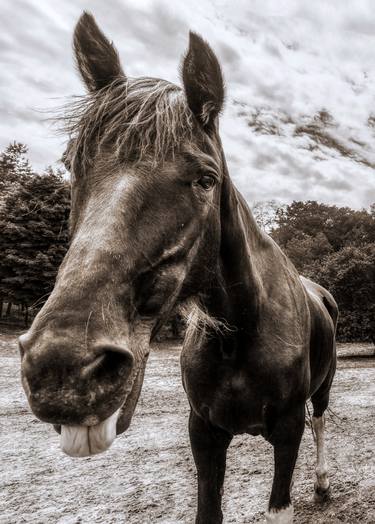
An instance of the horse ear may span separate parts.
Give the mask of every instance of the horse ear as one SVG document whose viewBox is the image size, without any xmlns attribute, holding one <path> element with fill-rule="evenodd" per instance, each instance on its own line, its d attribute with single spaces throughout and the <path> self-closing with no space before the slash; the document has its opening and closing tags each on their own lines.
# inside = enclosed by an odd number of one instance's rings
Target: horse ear
<svg viewBox="0 0 375 524">
<path fill-rule="evenodd" d="M 221 68 L 218 59 L 210 47 L 200 36 L 190 31 L 189 48 L 182 65 L 182 77 L 188 104 L 190 108 L 196 117 L 205 128 L 212 125 L 223 106 L 224 100 L 224 83 Z"/>
<path fill-rule="evenodd" d="M 84 12 L 80 18 L 75 28 L 73 40 L 73 45 L 78 68 L 83 79 L 89 91 L 93 92 L 102 88 L 108 85 L 115 79 L 122 76 L 125 77 L 121 67 L 119 57 L 117 51 L 98 27 L 94 18 L 91 14 Z"/>
</svg>

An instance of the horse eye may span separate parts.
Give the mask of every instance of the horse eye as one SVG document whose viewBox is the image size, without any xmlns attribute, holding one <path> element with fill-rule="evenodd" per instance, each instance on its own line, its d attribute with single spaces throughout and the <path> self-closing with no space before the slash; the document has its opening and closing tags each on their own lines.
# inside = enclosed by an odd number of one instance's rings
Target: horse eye
<svg viewBox="0 0 375 524">
<path fill-rule="evenodd" d="M 212 175 L 206 174 L 204 174 L 197 182 L 203 189 L 208 190 L 212 189 L 214 186 L 216 182 L 216 178 Z"/>
</svg>

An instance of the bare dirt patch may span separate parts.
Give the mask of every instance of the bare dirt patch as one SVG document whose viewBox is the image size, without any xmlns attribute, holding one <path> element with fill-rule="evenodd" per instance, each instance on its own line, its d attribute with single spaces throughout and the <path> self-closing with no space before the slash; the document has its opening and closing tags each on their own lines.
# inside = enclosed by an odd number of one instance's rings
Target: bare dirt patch
<svg viewBox="0 0 375 524">
<path fill-rule="evenodd" d="M 0 522 L 5 524 L 22 523 L 56 523 L 63 524 L 88 523 L 113 524 L 123 522 L 129 524 L 160 523 L 169 524 L 194 522 L 196 491 L 195 470 L 188 442 L 187 426 L 188 404 L 180 382 L 178 345 L 158 346 L 151 354 L 141 398 L 129 431 L 117 439 L 111 449 L 103 455 L 82 459 L 70 459 L 59 450 L 58 436 L 52 428 L 36 420 L 30 412 L 19 380 L 19 361 L 14 334 L 0 335 L 0 446 L 2 458 L 0 513 Z M 354 356 L 340 361 L 333 389 L 331 406 L 338 418 L 328 419 L 327 443 L 329 451 L 332 488 L 332 500 L 320 507 L 313 502 L 313 493 L 315 449 L 310 429 L 306 427 L 297 466 L 293 494 L 296 518 L 294 522 L 304 524 L 373 523 L 375 514 L 374 421 L 375 376 L 374 359 L 356 359 L 356 351 L 373 353 L 370 345 L 340 347 L 340 353 L 351 351 Z M 262 523 L 272 480 L 273 461 L 271 447 L 260 437 L 241 436 L 235 438 L 229 451 L 224 500 L 225 523 Z"/>
</svg>

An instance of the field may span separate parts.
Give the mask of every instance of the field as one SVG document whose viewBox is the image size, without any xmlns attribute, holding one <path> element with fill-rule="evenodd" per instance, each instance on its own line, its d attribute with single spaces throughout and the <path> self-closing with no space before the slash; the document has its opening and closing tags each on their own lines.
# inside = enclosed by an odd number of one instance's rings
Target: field
<svg viewBox="0 0 375 524">
<path fill-rule="evenodd" d="M 150 356 L 143 391 L 131 426 L 127 433 L 118 438 L 108 453 L 91 458 L 71 459 L 60 452 L 58 436 L 52 428 L 36 420 L 29 410 L 19 379 L 19 361 L 14 334 L 2 334 L 0 338 L 0 446 L 2 458 L 0 513 L 0 523 L 5 524 L 22 523 L 97 524 L 194 523 L 196 491 L 195 470 L 188 442 L 187 426 L 188 404 L 180 382 L 178 346 L 166 345 L 156 347 Z M 328 418 L 327 435 L 331 474 L 332 500 L 319 507 L 313 501 L 313 492 L 315 449 L 310 428 L 306 427 L 296 470 L 294 489 L 295 522 L 300 524 L 371 523 L 375 522 L 375 406 L 375 358 L 369 357 L 373 349 L 370 345 L 346 345 L 339 348 L 341 357 L 333 389 L 331 406 L 335 415 Z M 223 508 L 225 524 L 262 522 L 271 485 L 273 468 L 271 448 L 261 437 L 240 436 L 234 439 L 229 451 Z"/>
</svg>

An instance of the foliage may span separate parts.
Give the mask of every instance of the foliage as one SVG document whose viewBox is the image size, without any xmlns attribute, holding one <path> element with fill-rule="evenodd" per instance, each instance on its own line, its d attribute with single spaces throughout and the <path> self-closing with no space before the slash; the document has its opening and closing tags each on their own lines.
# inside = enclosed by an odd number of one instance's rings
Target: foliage
<svg viewBox="0 0 375 524">
<path fill-rule="evenodd" d="M 326 257 L 319 273 L 320 282 L 328 288 L 339 301 L 341 313 L 340 318 L 340 336 L 346 340 L 360 340 L 367 337 L 374 341 L 375 317 L 375 242 L 360 247 L 354 246 L 348 246 Z"/>
<path fill-rule="evenodd" d="M 276 225 L 276 219 L 278 214 L 284 207 L 279 204 L 274 200 L 267 201 L 256 201 L 252 207 L 252 212 L 256 221 L 261 228 L 267 232 L 270 232 Z"/>
<path fill-rule="evenodd" d="M 0 155 L 0 191 L 2 195 L 6 189 L 15 184 L 17 185 L 21 183 L 28 177 L 32 175 L 32 171 L 31 166 L 26 156 L 28 150 L 26 146 L 21 143 L 13 142 L 7 146 L 7 147 Z"/>
<path fill-rule="evenodd" d="M 365 210 L 356 211 L 348 207 L 341 207 L 319 203 L 315 201 L 299 202 L 294 201 L 293 203 L 279 210 L 276 217 L 277 227 L 273 233 L 274 239 L 282 246 L 287 249 L 288 242 L 304 233 L 304 234 L 314 238 L 320 233 L 323 233 L 326 237 L 333 250 L 336 251 L 347 245 L 361 245 L 371 242 L 375 242 L 375 224 L 374 215 Z"/>
<path fill-rule="evenodd" d="M 323 285 L 332 293 L 339 305 L 340 313 L 338 335 L 341 340 L 375 340 L 375 308 L 374 304 L 375 288 L 375 205 L 370 206 L 370 210 L 353 210 L 347 207 L 338 207 L 310 201 L 305 202 L 294 202 L 276 212 L 276 224 L 271 234 L 293 262 L 300 273 Z"/>
<path fill-rule="evenodd" d="M 70 200 L 69 189 L 60 172 L 54 172 L 52 168 L 48 168 L 46 172 L 40 175 L 22 176 L 18 183 L 13 185 L 13 190 L 6 192 L 0 212 L 0 296 L 2 301 L 20 304 L 28 307 L 45 298 L 52 290 L 57 270 L 66 252 L 68 240 L 68 230 L 67 226 Z"/>
<path fill-rule="evenodd" d="M 326 255 L 330 254 L 333 250 L 332 246 L 323 232 L 319 232 L 314 236 L 302 232 L 297 234 L 297 235 L 289 240 L 285 250 L 294 263 L 297 269 L 301 272 L 306 271 L 306 269 L 318 262 L 322 261 Z"/>
<path fill-rule="evenodd" d="M 9 144 L 5 150 L 0 155 L 0 212 L 4 204 L 4 202 L 7 197 L 7 195 L 13 191 L 29 177 L 32 175 L 32 170 L 29 162 L 26 156 L 28 150 L 26 146 L 21 143 L 14 142 Z"/>
</svg>

